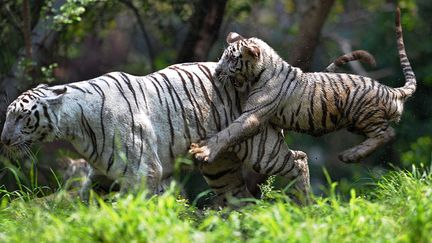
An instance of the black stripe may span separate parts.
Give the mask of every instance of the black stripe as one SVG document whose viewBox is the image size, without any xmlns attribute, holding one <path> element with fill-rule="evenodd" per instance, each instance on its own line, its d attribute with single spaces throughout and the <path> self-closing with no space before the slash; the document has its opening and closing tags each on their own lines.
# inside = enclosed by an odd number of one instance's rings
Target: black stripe
<svg viewBox="0 0 432 243">
<path fill-rule="evenodd" d="M 350 101 L 348 105 L 345 109 L 344 116 L 347 117 L 348 117 L 348 115 L 351 111 L 351 109 L 353 105 L 356 100 L 356 96 L 358 93 L 360 89 L 355 89 L 355 90 Z M 349 98 L 348 96 L 347 101 Z"/>
<path fill-rule="evenodd" d="M 175 139 L 174 127 L 173 127 L 171 115 L 171 111 L 167 100 L 165 96 L 166 107 L 167 109 L 168 122 L 169 124 L 171 138 L 170 143 L 170 154 L 171 158 L 175 158 L 174 152 L 173 151 L 173 147 Z"/>
<path fill-rule="evenodd" d="M 106 98 L 102 88 L 97 84 L 93 82 L 89 82 L 89 83 L 93 88 L 101 97 L 102 98 L 100 112 L 100 120 L 102 136 L 102 147 L 100 153 L 100 155 L 101 157 L 104 151 L 106 139 L 105 134 L 105 128 L 103 116 L 103 112 Z"/>
<path fill-rule="evenodd" d="M 68 84 L 64 86 L 74 89 L 75 89 L 83 93 L 86 93 L 93 94 L 87 90 L 84 89 L 79 87 L 74 84 Z"/>
<path fill-rule="evenodd" d="M 190 129 L 188 124 L 187 123 L 187 118 L 186 113 L 182 100 L 179 95 L 174 88 L 173 91 L 176 97 L 181 110 L 183 124 L 186 138 L 187 138 L 187 141 L 190 141 L 191 139 Z M 165 81 L 169 83 L 170 81 L 168 78 L 166 74 L 160 72 L 159 74 L 160 74 Z"/>
<path fill-rule="evenodd" d="M 215 98 L 213 95 L 213 102 L 217 102 L 216 98 L 217 97 L 219 99 L 220 105 L 223 109 L 225 120 L 225 126 L 226 128 L 229 124 L 231 122 L 227 120 L 228 116 L 227 110 L 225 107 L 225 100 L 224 100 L 220 91 L 220 87 L 215 85 L 210 69 L 206 66 L 201 64 L 197 64 L 198 67 L 203 74 L 209 79 L 212 86 L 212 91 L 216 94 L 216 97 Z M 224 97 L 230 96 L 229 95 L 229 93 L 224 93 Z"/>
<path fill-rule="evenodd" d="M 288 153 L 285 155 L 283 164 L 273 173 L 271 174 L 278 175 L 286 168 L 286 167 L 293 153 L 291 150 L 288 150 Z M 285 174 L 289 173 L 294 167 L 294 166 L 295 163 L 293 161 L 290 169 L 288 169 L 288 170 Z"/>
<path fill-rule="evenodd" d="M 106 174 L 107 172 L 107 175 L 110 170 L 114 162 L 115 152 L 115 133 L 113 134 L 112 145 L 112 151 L 110 156 L 108 160 L 108 166 L 107 164 Z"/>
<path fill-rule="evenodd" d="M 327 108 L 326 101 L 325 97 L 322 96 L 321 98 L 322 110 L 322 125 L 324 129 L 327 127 Z"/>
<path fill-rule="evenodd" d="M 313 132 L 315 130 L 314 119 L 314 99 L 316 91 L 316 82 L 312 82 L 312 88 L 311 86 L 312 91 L 309 99 L 310 99 L 310 107 L 308 111 L 308 120 L 309 132 Z"/>
<path fill-rule="evenodd" d="M 168 91 L 170 97 L 171 103 L 173 106 L 175 111 L 177 112 L 178 110 L 175 98 L 173 93 L 176 93 L 175 89 L 169 80 L 168 81 L 165 79 L 163 77 L 161 81 L 165 84 L 166 88 Z M 153 79 L 157 80 L 159 80 L 152 76 Z M 166 102 L 168 103 L 167 99 Z M 177 93 L 176 95 L 178 96 Z"/>
<path fill-rule="evenodd" d="M 138 101 L 137 98 L 135 90 L 132 85 L 131 82 L 131 81 L 127 76 L 127 75 L 122 72 L 119 73 L 123 80 L 124 81 L 131 92 L 133 96 L 135 103 L 138 109 L 139 109 Z"/>
<path fill-rule="evenodd" d="M 208 104 L 210 104 L 211 110 L 216 127 L 216 128 L 219 132 L 222 128 L 221 129 L 220 115 L 217 109 L 217 108 L 212 100 L 209 95 L 201 78 L 195 73 L 195 75 L 200 85 L 202 94 L 203 94 L 205 99 Z"/>
<path fill-rule="evenodd" d="M 157 80 L 158 79 L 152 80 L 154 79 L 150 79 L 150 82 L 154 87 L 157 93 L 158 98 L 161 106 L 162 105 L 163 105 L 161 93 L 159 90 L 159 87 L 158 89 L 157 84 L 160 85 Z M 161 86 L 162 91 L 163 93 L 163 89 Z"/>
<path fill-rule="evenodd" d="M 144 142 L 143 130 L 141 123 L 140 126 L 140 142 L 141 144 L 140 149 L 140 153 L 138 161 L 137 170 L 139 170 L 141 163 L 143 154 Z"/>
<path fill-rule="evenodd" d="M 93 130 L 88 121 L 84 113 L 84 112 L 83 108 L 81 104 L 78 104 L 81 110 L 81 125 L 83 126 L 84 130 L 90 138 L 91 139 L 92 147 L 92 151 L 89 157 L 90 161 L 96 154 L 96 158 L 95 158 L 96 160 L 98 156 L 97 153 L 97 142 L 96 135 Z"/>
<path fill-rule="evenodd" d="M 47 106 L 44 104 L 43 106 L 42 104 L 44 116 L 47 118 L 49 124 L 52 124 L 52 121 L 50 115 L 49 115 Z"/>
<path fill-rule="evenodd" d="M 205 138 L 205 134 L 206 132 L 200 121 L 198 117 L 197 110 L 201 110 L 197 107 L 195 106 L 193 101 L 195 98 L 191 96 L 191 95 L 188 91 L 187 85 L 185 80 L 179 71 L 175 69 L 173 69 L 179 76 L 182 82 L 184 91 L 192 107 L 194 108 L 193 111 L 195 119 L 196 127 L 198 135 L 201 139 Z"/>
<path fill-rule="evenodd" d="M 234 172 L 232 171 L 236 172 L 235 171 L 234 169 L 226 169 L 228 170 L 224 170 L 216 173 L 215 174 L 205 173 L 204 172 L 202 173 L 203 175 L 204 176 L 210 180 L 216 180 L 224 176 L 229 173 Z"/>
<path fill-rule="evenodd" d="M 131 104 L 130 103 L 126 96 L 122 87 L 119 81 L 110 75 L 106 75 L 110 77 L 114 80 L 114 83 L 117 88 L 119 92 L 122 96 L 126 102 L 128 107 L 132 123 L 131 125 L 132 137 L 133 141 L 132 142 L 133 146 L 135 143 L 135 122 L 134 115 Z M 128 160 L 128 146 L 126 146 L 126 157 Z"/>
</svg>

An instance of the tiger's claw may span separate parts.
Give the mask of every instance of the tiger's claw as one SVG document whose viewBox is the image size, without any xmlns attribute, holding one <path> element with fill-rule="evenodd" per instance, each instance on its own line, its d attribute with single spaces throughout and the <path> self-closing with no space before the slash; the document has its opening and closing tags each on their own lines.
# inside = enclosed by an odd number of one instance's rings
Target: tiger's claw
<svg viewBox="0 0 432 243">
<path fill-rule="evenodd" d="M 206 146 L 200 146 L 200 145 L 196 143 L 192 143 L 190 146 L 189 153 L 193 155 L 193 156 L 197 161 L 204 162 L 208 163 L 209 161 L 210 149 Z"/>
</svg>

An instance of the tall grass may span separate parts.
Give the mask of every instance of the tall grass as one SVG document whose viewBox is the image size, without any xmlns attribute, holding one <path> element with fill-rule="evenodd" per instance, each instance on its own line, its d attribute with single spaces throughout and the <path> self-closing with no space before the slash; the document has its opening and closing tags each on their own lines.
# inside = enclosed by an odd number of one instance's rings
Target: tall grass
<svg viewBox="0 0 432 243">
<path fill-rule="evenodd" d="M 103 200 L 94 195 L 87 206 L 63 191 L 52 199 L 24 200 L 11 200 L 3 197 L 0 210 L 0 242 L 27 242 L 36 240 L 43 242 L 165 242 L 332 242 L 430 242 L 432 238 L 432 173 L 427 169 L 418 169 L 414 167 L 412 171 L 391 172 L 378 181 L 372 190 L 360 193 L 351 190 L 349 200 L 336 193 L 336 184 L 330 181 L 327 196 L 314 198 L 314 203 L 307 206 L 298 206 L 282 193 L 267 188 L 265 199 L 237 210 L 227 209 L 221 211 L 209 210 L 200 210 L 190 205 L 178 196 L 174 186 L 163 195 L 149 198 L 145 192 L 124 196 L 112 201 Z"/>
</svg>

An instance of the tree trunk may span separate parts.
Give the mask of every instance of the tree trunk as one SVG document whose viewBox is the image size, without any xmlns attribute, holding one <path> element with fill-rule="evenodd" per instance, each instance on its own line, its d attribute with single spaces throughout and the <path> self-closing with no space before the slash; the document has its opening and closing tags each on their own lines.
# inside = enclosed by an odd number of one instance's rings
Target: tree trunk
<svg viewBox="0 0 432 243">
<path fill-rule="evenodd" d="M 323 25 L 335 1 L 333 0 L 319 0 L 311 4 L 305 12 L 302 18 L 299 28 L 300 32 L 297 37 L 294 43 L 289 60 L 289 63 L 294 66 L 301 68 L 304 71 L 309 71 L 312 59 L 316 46 L 317 46 Z"/>
<path fill-rule="evenodd" d="M 27 55 L 31 54 L 31 61 L 34 63 L 32 67 L 32 71 L 40 70 L 40 66 L 49 64 L 53 47 L 58 40 L 59 32 L 53 29 L 46 27 L 48 26 L 52 26 L 51 19 L 47 19 L 43 15 L 38 21 L 31 33 L 31 36 L 26 37 L 27 41 L 31 39 L 31 46 L 26 46 L 27 51 L 21 50 L 18 55 L 16 63 L 12 67 L 10 72 L 4 79 L 0 80 L 0 97 L 4 97 L 0 99 L 0 128 L 3 128 L 4 121 L 6 114 L 6 109 L 9 103 L 18 96 L 19 93 L 35 85 L 34 73 L 28 74 L 26 69 L 23 69 L 20 62 L 29 58 Z M 56 0 L 53 4 L 53 8 L 58 9 L 64 4 L 65 0 Z M 24 28 L 23 31 L 27 31 Z M 31 50 L 29 54 L 29 48 Z"/>
<path fill-rule="evenodd" d="M 195 11 L 193 15 L 190 19 L 190 24 L 188 33 L 182 47 L 179 52 L 177 60 L 177 63 L 196 61 L 206 61 L 211 48 L 218 36 L 218 34 L 223 18 L 227 1 L 228 0 L 215 0 L 211 1 L 205 0 L 198 0 L 195 4 Z"/>
</svg>

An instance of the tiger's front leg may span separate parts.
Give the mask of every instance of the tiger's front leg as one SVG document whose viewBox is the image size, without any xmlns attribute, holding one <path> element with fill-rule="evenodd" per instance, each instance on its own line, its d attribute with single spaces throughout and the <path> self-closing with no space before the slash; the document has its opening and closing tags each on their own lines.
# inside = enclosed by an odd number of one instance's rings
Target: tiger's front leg
<svg viewBox="0 0 432 243">
<path fill-rule="evenodd" d="M 214 161 L 218 155 L 229 147 L 241 142 L 247 138 L 252 136 L 258 133 L 261 127 L 265 124 L 264 119 L 260 119 L 254 114 L 249 115 L 247 114 L 243 114 L 235 121 L 225 129 L 218 133 L 218 134 L 207 140 L 201 141 L 199 144 L 195 143 L 191 144 L 189 152 L 194 156 L 196 160 L 210 163 Z"/>
<path fill-rule="evenodd" d="M 198 144 L 191 144 L 190 153 L 199 161 L 211 163 L 223 151 L 232 146 L 242 142 L 249 138 L 250 138 L 259 133 L 268 122 L 268 121 L 276 112 L 280 103 L 284 98 L 284 94 L 274 94 L 276 89 L 277 91 L 283 88 L 277 81 L 277 79 L 270 79 L 265 85 L 251 90 L 246 103 L 243 109 L 243 113 L 227 127 L 211 138 Z"/>
</svg>

